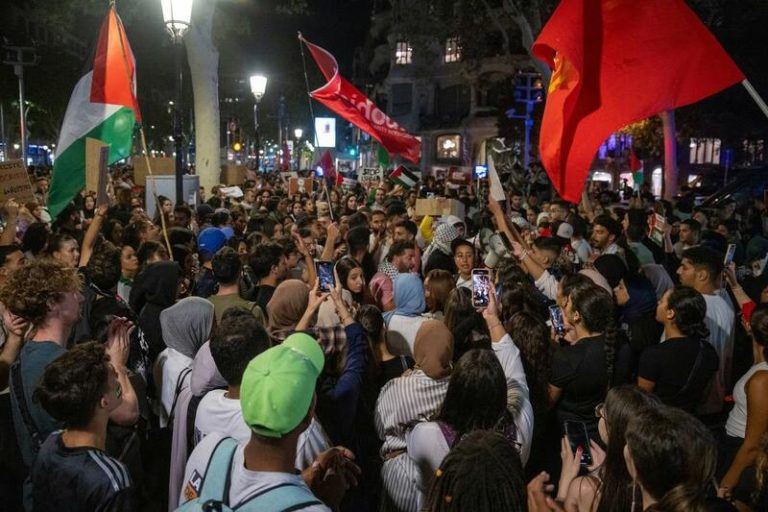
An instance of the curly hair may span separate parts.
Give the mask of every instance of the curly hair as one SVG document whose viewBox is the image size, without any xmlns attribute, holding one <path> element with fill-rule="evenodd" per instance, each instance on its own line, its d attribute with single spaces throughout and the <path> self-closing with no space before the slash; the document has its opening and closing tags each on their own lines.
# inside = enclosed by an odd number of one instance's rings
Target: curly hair
<svg viewBox="0 0 768 512">
<path fill-rule="evenodd" d="M 110 290 L 118 284 L 122 272 L 121 265 L 122 250 L 109 241 L 106 241 L 99 244 L 87 264 L 87 268 L 90 273 L 91 280 L 96 286 L 102 290 Z"/>
<path fill-rule="evenodd" d="M 82 284 L 81 278 L 76 269 L 67 267 L 59 261 L 47 259 L 41 259 L 32 262 L 15 271 L 0 287 L 0 301 L 14 314 L 30 322 L 35 328 L 43 324 L 50 311 L 53 304 L 61 301 L 66 293 L 79 291 Z"/>
<path fill-rule="evenodd" d="M 69 428 L 83 427 L 89 423 L 98 404 L 108 385 L 108 378 L 112 369 L 103 344 L 96 342 L 89 342 L 76 346 L 55 360 L 47 366 L 38 386 L 33 393 L 33 400 L 39 403 L 54 418 L 61 421 Z"/>
</svg>

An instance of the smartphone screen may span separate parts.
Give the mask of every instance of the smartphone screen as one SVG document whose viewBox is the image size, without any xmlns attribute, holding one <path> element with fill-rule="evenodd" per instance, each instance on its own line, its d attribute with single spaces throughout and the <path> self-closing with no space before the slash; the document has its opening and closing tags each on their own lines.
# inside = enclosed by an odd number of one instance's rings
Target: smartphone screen
<svg viewBox="0 0 768 512">
<path fill-rule="evenodd" d="M 565 430 L 571 449 L 575 453 L 579 447 L 582 448 L 581 465 L 588 466 L 593 462 L 590 449 L 590 441 L 587 433 L 586 426 L 583 422 L 577 421 L 565 421 Z"/>
<path fill-rule="evenodd" d="M 550 305 L 549 308 L 549 313 L 552 325 L 555 331 L 558 336 L 565 336 L 565 327 L 561 308 L 556 305 Z"/>
<path fill-rule="evenodd" d="M 488 306 L 489 302 L 489 297 L 491 285 L 490 272 L 488 269 L 472 269 L 472 298 L 473 306 L 477 308 L 484 308 Z"/>
<path fill-rule="evenodd" d="M 724 266 L 728 267 L 733 260 L 735 253 L 736 248 L 736 244 L 729 244 L 727 250 L 724 261 Z"/>
<path fill-rule="evenodd" d="M 330 292 L 335 286 L 335 282 L 333 268 L 334 270 L 333 262 L 327 261 L 315 261 L 316 269 L 319 282 L 319 291 L 325 293 Z"/>
</svg>

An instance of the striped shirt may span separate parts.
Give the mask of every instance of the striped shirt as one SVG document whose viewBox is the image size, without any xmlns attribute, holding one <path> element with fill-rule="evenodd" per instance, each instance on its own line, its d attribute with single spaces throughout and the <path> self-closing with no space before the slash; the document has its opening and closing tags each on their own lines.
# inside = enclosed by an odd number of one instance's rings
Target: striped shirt
<svg viewBox="0 0 768 512">
<path fill-rule="evenodd" d="M 406 453 L 407 435 L 418 422 L 431 420 L 441 406 L 451 378 L 432 380 L 420 370 L 416 369 L 409 374 L 389 381 L 380 392 L 375 414 L 375 424 L 378 436 L 385 441 L 380 452 L 385 461 L 382 470 L 383 491 L 382 496 L 382 511 L 418 511 L 420 498 L 418 487 L 422 477 L 417 463 Z M 504 371 L 507 383 L 508 407 L 514 419 L 523 463 L 528 459 L 533 430 L 533 412 L 529 398 L 529 391 L 519 350 L 508 334 L 493 345 L 493 349 Z"/>
<path fill-rule="evenodd" d="M 64 445 L 60 430 L 51 434 L 43 444 L 33 464 L 31 475 L 33 504 L 36 512 L 58 512 L 62 510 L 75 511 L 133 511 L 138 510 L 131 479 L 126 468 L 122 463 L 96 448 L 88 447 L 69 448 Z"/>
</svg>

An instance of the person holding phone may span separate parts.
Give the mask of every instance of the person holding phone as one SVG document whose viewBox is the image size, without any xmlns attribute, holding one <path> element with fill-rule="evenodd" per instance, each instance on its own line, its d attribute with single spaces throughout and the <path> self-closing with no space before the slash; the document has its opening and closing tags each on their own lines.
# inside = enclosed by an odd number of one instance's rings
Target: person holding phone
<svg viewBox="0 0 768 512">
<path fill-rule="evenodd" d="M 558 489 L 557 500 L 563 503 L 566 509 L 588 512 L 607 509 L 612 510 L 631 510 L 633 499 L 637 500 L 639 496 L 632 496 L 632 480 L 626 470 L 624 455 L 626 429 L 630 419 L 646 408 L 658 406 L 659 402 L 656 397 L 632 385 L 624 385 L 609 389 L 604 403 L 599 404 L 595 409 L 595 415 L 598 419 L 598 431 L 600 440 L 606 448 L 605 452 L 595 440 L 590 440 L 573 450 L 575 440 L 566 436 L 562 440 L 561 447 L 562 469 Z M 584 466 L 590 472 L 586 475 L 578 476 Z M 585 454 L 589 454 L 590 464 L 584 464 Z"/>
<path fill-rule="evenodd" d="M 605 395 L 612 381 L 614 366 L 614 349 L 616 333 L 613 299 L 610 294 L 590 281 L 578 283 L 563 298 L 563 315 L 569 331 L 564 338 L 568 344 L 556 351 L 553 357 L 548 389 L 549 405 L 555 409 L 558 422 L 562 428 L 567 420 L 584 422 L 590 438 L 595 439 L 597 435 L 597 419 L 594 415 L 594 407 L 605 399 Z"/>
</svg>

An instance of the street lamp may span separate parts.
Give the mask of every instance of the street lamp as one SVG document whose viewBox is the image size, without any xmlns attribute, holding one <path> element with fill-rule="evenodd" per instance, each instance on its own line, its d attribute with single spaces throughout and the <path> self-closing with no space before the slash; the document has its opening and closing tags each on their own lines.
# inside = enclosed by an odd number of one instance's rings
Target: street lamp
<svg viewBox="0 0 768 512">
<path fill-rule="evenodd" d="M 176 184 L 176 204 L 182 204 L 183 198 L 184 154 L 182 144 L 182 112 L 181 108 L 183 71 L 182 65 L 183 53 L 183 37 L 190 25 L 193 0 L 161 0 L 161 4 L 164 22 L 176 48 L 175 49 L 176 101 L 169 103 L 174 109 L 175 168 Z"/>
<path fill-rule="evenodd" d="M 301 167 L 301 148 L 300 141 L 304 131 L 300 128 L 296 128 L 294 132 L 296 144 L 295 145 L 296 165 L 298 171 Z"/>
<path fill-rule="evenodd" d="M 259 166 L 259 149 L 260 145 L 259 138 L 258 109 L 258 105 L 265 93 L 267 82 L 267 77 L 260 75 L 252 75 L 250 78 L 250 87 L 255 99 L 254 108 L 254 127 L 255 131 L 254 135 L 255 143 L 255 167 L 258 172 Z"/>
</svg>

